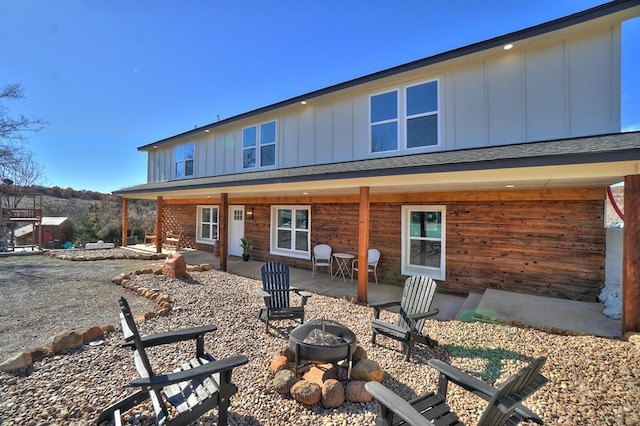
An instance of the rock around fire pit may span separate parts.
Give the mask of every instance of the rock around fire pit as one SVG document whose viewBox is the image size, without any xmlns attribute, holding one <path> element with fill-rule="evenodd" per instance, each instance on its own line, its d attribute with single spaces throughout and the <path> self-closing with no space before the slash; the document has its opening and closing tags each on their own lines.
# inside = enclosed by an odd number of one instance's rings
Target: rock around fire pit
<svg viewBox="0 0 640 426">
<path fill-rule="evenodd" d="M 354 334 L 345 327 L 336 322 L 325 320 L 313 320 L 293 330 L 290 335 L 290 344 L 283 346 L 273 358 L 270 365 L 270 371 L 273 375 L 272 384 L 273 389 L 282 395 L 289 395 L 297 401 L 307 405 L 321 403 L 326 408 L 335 408 L 341 405 L 347 400 L 353 402 L 370 402 L 372 397 L 363 386 L 369 381 L 381 381 L 384 373 L 378 363 L 368 359 L 365 350 L 358 345 Z"/>
</svg>

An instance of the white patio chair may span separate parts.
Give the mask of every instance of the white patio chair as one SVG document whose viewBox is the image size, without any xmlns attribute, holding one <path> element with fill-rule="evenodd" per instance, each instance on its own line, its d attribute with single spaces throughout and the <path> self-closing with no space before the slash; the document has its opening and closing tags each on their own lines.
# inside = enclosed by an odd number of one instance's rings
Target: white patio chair
<svg viewBox="0 0 640 426">
<path fill-rule="evenodd" d="M 328 267 L 330 272 L 329 275 L 331 277 L 333 272 L 332 271 L 333 260 L 332 253 L 332 249 L 330 245 L 324 244 L 319 244 L 313 247 L 313 255 L 312 259 L 313 267 L 312 277 L 315 277 L 316 269 L 318 267 Z"/>
<path fill-rule="evenodd" d="M 375 279 L 376 284 L 378 284 L 377 270 L 377 266 L 380 256 L 380 251 L 376 249 L 368 249 L 368 255 L 367 274 L 373 272 Z M 353 278 L 355 272 L 358 272 L 359 267 L 358 266 L 358 260 L 357 258 L 352 261 L 352 282 Z"/>
</svg>

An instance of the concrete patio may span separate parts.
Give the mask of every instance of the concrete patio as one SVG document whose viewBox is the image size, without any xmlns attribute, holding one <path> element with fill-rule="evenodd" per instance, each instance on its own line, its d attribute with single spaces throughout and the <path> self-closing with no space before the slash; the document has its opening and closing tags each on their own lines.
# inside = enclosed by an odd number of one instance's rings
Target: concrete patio
<svg viewBox="0 0 640 426">
<path fill-rule="evenodd" d="M 442 293 L 436 293 L 433 305 L 440 312 L 433 318 L 440 320 L 479 321 L 505 323 L 518 322 L 532 327 L 561 330 L 603 337 L 614 338 L 621 338 L 621 321 L 606 317 L 602 312 L 604 306 L 600 303 L 582 302 L 509 292 L 489 288 L 484 294 L 474 293 L 464 296 Z M 290 267 L 290 278 L 291 284 L 303 290 L 335 298 L 356 297 L 357 287 L 356 280 L 344 279 L 340 276 L 332 278 L 323 270 L 313 278 L 311 270 Z M 230 256 L 227 263 L 227 272 L 260 280 L 260 268 L 264 262 L 251 260 L 244 262 L 241 258 Z M 396 300 L 401 298 L 402 288 L 369 282 L 367 293 L 368 303 Z M 208 252 L 185 249 L 180 251 L 188 264 L 211 264 L 214 268 L 219 269 L 219 258 Z M 127 248 L 143 251 L 155 251 L 155 247 L 138 244 Z"/>
</svg>

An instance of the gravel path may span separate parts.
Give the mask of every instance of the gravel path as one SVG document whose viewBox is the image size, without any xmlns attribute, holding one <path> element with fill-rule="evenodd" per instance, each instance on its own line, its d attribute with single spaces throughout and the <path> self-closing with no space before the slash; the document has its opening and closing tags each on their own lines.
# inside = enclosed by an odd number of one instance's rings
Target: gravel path
<svg viewBox="0 0 640 426">
<path fill-rule="evenodd" d="M 547 425 L 640 425 L 640 351 L 631 343 L 588 336 L 557 336 L 538 331 L 490 324 L 428 321 L 425 327 L 440 344 L 437 348 L 418 348 L 411 362 L 404 362 L 398 342 L 380 337 L 378 347 L 369 344 L 371 309 L 342 300 L 314 295 L 307 304 L 307 319 L 322 317 L 339 321 L 354 331 L 370 359 L 376 360 L 386 372 L 383 383 L 406 398 L 435 389 L 438 376 L 425 364 L 429 358 L 439 358 L 467 371 L 492 384 L 497 384 L 526 364 L 532 357 L 543 356 L 549 358 L 542 372 L 550 382 L 526 401 L 526 405 L 541 416 Z M 305 407 L 270 390 L 267 367 L 274 353 L 286 340 L 278 333 L 265 334 L 263 324 L 255 317 L 263 302 L 255 293 L 258 281 L 213 270 L 205 272 L 193 272 L 191 280 L 170 279 L 162 276 L 140 275 L 133 278 L 141 285 L 158 288 L 172 296 L 181 308 L 164 317 L 154 318 L 138 325 L 144 334 L 215 323 L 219 330 L 205 340 L 207 348 L 219 358 L 240 354 L 249 357 L 249 364 L 234 370 L 234 378 L 240 390 L 231 400 L 230 425 L 374 425 L 376 403 L 348 403 L 337 409 L 325 409 L 320 406 Z M 46 359 L 19 374 L 0 373 L 0 425 L 85 425 L 94 420 L 103 407 L 131 392 L 124 384 L 136 377 L 130 352 L 119 347 L 122 337 L 118 330 L 106 337 L 105 345 L 91 347 L 87 346 L 68 354 Z M 484 406 L 483 401 L 452 385 L 449 395 L 450 403 L 467 424 L 475 424 Z M 175 345 L 168 350 L 154 350 L 151 355 L 160 371 L 191 355 L 192 346 Z M 128 412 L 130 424 L 148 424 L 149 406 Z M 203 419 L 205 424 L 215 424 L 215 410 Z M 279 329 L 290 325 L 290 321 L 274 322 Z M 130 292 L 127 297 L 130 302 L 140 298 Z M 134 313 L 142 313 L 133 307 Z"/>
</svg>

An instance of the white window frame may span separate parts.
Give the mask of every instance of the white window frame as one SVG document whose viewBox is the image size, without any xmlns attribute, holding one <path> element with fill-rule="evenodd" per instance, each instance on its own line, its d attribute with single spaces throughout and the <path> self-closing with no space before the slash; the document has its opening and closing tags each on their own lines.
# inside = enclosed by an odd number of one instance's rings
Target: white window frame
<svg viewBox="0 0 640 426">
<path fill-rule="evenodd" d="M 400 111 L 401 103 L 401 92 L 398 88 L 375 93 L 374 93 L 369 96 L 369 136 L 368 149 L 370 154 L 375 155 L 390 153 L 399 151 L 401 146 L 401 137 L 400 139 L 401 129 Z M 390 93 L 396 93 L 396 117 L 393 119 L 389 119 L 373 122 L 372 119 L 372 99 L 377 96 L 387 94 Z M 396 123 L 396 133 L 397 147 L 391 150 L 377 151 L 373 151 L 373 130 L 374 126 L 386 124 L 390 124 L 391 123 Z"/>
<path fill-rule="evenodd" d="M 381 155 L 402 151 L 428 151 L 441 146 L 441 132 L 442 128 L 441 123 L 441 84 L 439 78 L 436 78 L 408 84 L 404 86 L 374 93 L 369 96 L 369 129 L 368 146 L 369 154 L 374 155 Z M 428 145 L 408 148 L 408 120 L 416 118 L 429 116 L 436 115 L 437 119 L 437 143 L 434 145 Z M 410 88 L 430 83 L 436 82 L 437 95 L 436 104 L 436 110 L 418 114 L 408 115 L 408 97 L 407 93 Z M 398 144 L 396 149 L 381 151 L 373 151 L 373 126 L 378 125 L 392 123 L 397 123 L 397 138 Z M 397 104 L 396 118 L 372 122 L 372 99 L 377 96 L 396 92 Z"/>
<path fill-rule="evenodd" d="M 196 165 L 195 159 L 196 155 L 196 143 L 192 141 L 182 144 L 174 146 L 174 165 L 173 174 L 176 179 L 181 179 L 193 177 L 197 174 L 195 169 Z M 177 152 L 178 148 L 182 147 L 183 152 L 186 153 L 188 145 L 193 145 L 193 157 L 190 158 L 184 157 L 181 159 L 177 159 Z M 193 163 L 192 170 L 192 174 L 186 174 L 187 169 L 186 164 L 189 160 Z M 184 176 L 178 176 L 177 172 L 178 164 L 182 164 L 184 172 Z"/>
<path fill-rule="evenodd" d="M 219 239 L 219 205 L 197 205 L 196 226 L 196 242 L 198 243 L 212 245 Z M 216 220 L 209 222 L 210 226 L 215 224 L 216 228 L 216 235 L 210 238 L 206 238 L 202 237 L 202 228 L 203 222 L 201 221 L 202 215 L 202 210 L 207 209 L 215 210 L 216 212 L 215 216 Z M 213 218 L 213 214 L 211 217 Z"/>
<path fill-rule="evenodd" d="M 278 130 L 278 125 L 277 120 L 270 120 L 255 125 L 244 127 L 242 130 L 242 146 L 241 165 L 243 170 L 257 169 L 260 168 L 264 169 L 269 168 L 275 168 L 277 161 L 277 152 Z M 274 147 L 274 164 L 266 165 L 262 165 L 262 157 L 261 152 L 263 147 L 271 146 L 272 144 Z M 263 126 L 267 125 L 273 123 L 275 127 L 274 141 L 263 142 L 262 130 Z M 247 147 L 244 146 L 244 136 L 245 130 L 255 128 L 256 138 L 255 145 Z M 245 167 L 244 160 L 244 153 L 249 150 L 254 150 L 255 154 L 255 165 L 250 167 Z"/>
<path fill-rule="evenodd" d="M 272 205 L 271 210 L 270 241 L 270 254 L 301 259 L 311 259 L 311 209 L 310 205 Z M 308 222 L 306 228 L 297 228 L 301 231 L 307 232 L 307 251 L 295 250 L 296 231 L 295 224 L 296 211 L 305 209 L 308 213 Z M 277 245 L 278 229 L 283 229 L 290 230 L 292 234 L 291 243 L 293 248 L 287 249 L 279 248 Z M 291 228 L 278 228 L 278 210 L 292 210 Z"/>
<path fill-rule="evenodd" d="M 419 150 L 423 150 L 440 146 L 441 142 L 440 135 L 441 130 L 440 115 L 440 83 L 439 79 L 432 79 L 405 86 L 403 91 L 404 97 L 402 105 L 403 107 L 403 145 L 404 149 L 412 151 Z M 408 121 L 411 119 L 429 116 L 431 116 L 436 114 L 437 120 L 437 143 L 434 145 L 428 145 L 409 148 L 408 146 Z M 436 110 L 423 113 L 408 115 L 408 97 L 407 93 L 410 88 L 431 83 L 436 82 L 437 97 L 436 98 Z"/>
<path fill-rule="evenodd" d="M 401 271 L 402 275 L 410 276 L 419 274 L 426 275 L 434 279 L 445 280 L 446 274 L 446 206 L 442 205 L 404 205 L 402 208 L 401 231 L 402 254 L 401 255 Z M 411 240 L 417 238 L 410 235 L 411 213 L 416 211 L 425 212 L 440 212 L 442 217 L 441 228 L 441 238 L 424 237 L 419 239 L 438 241 L 441 243 L 440 261 L 440 267 L 436 268 L 410 264 L 410 248 Z"/>
</svg>

